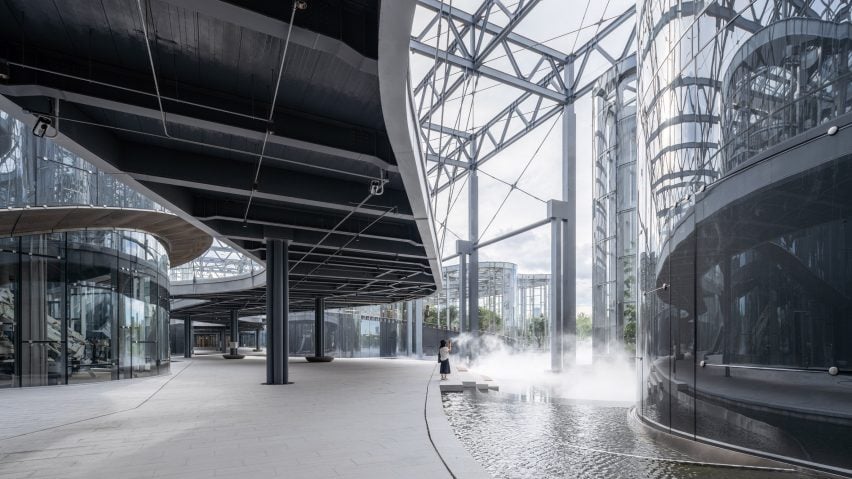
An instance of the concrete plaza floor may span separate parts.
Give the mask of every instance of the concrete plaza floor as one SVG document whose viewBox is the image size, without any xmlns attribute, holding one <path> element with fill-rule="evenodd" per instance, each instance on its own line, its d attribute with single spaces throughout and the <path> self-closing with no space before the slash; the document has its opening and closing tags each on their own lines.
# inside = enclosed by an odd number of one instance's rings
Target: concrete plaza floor
<svg viewBox="0 0 852 479">
<path fill-rule="evenodd" d="M 450 478 L 449 467 L 457 477 L 487 477 L 456 440 L 441 407 L 433 362 L 396 359 L 343 359 L 328 363 L 308 364 L 301 359 L 291 358 L 290 378 L 295 384 L 284 386 L 265 386 L 265 357 L 228 361 L 218 356 L 204 356 L 172 363 L 172 375 L 150 378 L 84 385 L 0 390 L 0 478 L 140 478 L 191 477 L 384 478 Z M 430 433 L 447 465 L 430 443 Z M 428 389 L 429 403 L 424 410 Z"/>
</svg>

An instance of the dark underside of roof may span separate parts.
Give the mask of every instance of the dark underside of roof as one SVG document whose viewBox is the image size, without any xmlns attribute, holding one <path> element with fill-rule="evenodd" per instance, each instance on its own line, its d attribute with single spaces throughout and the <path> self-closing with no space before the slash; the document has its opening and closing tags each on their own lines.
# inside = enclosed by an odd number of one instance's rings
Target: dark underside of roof
<svg viewBox="0 0 852 479">
<path fill-rule="evenodd" d="M 294 310 L 310 308 L 317 296 L 339 305 L 390 302 L 426 295 L 435 289 L 435 283 L 385 129 L 380 101 L 377 68 L 379 0 L 309 0 L 307 9 L 296 13 L 274 109 L 272 103 L 293 4 L 258 0 L 80 0 L 61 2 L 46 0 L 5 0 L 0 3 L 0 59 L 9 79 L 0 80 L 0 93 L 28 113 L 53 117 L 63 138 L 85 150 L 90 161 L 126 173 L 126 179 L 217 236 L 264 261 L 266 238 L 290 239 L 291 301 Z M 227 309 L 240 303 L 263 314 L 264 290 L 216 294 L 207 307 Z M 370 195 L 371 181 L 385 179 L 384 194 Z M 156 95 L 152 62 L 161 94 Z"/>
</svg>

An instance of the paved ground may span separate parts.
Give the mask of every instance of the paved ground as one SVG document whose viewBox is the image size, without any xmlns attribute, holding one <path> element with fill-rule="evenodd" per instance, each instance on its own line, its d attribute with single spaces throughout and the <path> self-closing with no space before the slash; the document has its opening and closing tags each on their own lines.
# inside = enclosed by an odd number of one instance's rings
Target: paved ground
<svg viewBox="0 0 852 479">
<path fill-rule="evenodd" d="M 265 386 L 265 358 L 251 357 L 237 361 L 226 361 L 217 356 L 206 356 L 173 364 L 172 376 L 88 385 L 0 390 L 0 478 L 141 478 L 237 476 L 309 478 L 444 478 L 450 476 L 429 441 L 424 420 L 424 399 L 434 363 L 430 361 L 355 359 L 313 364 L 291 359 L 290 378 L 296 384 L 285 386 Z M 443 450 L 457 446 L 440 410 L 430 405 L 430 420 Z M 455 450 L 469 468 L 468 454 Z"/>
</svg>

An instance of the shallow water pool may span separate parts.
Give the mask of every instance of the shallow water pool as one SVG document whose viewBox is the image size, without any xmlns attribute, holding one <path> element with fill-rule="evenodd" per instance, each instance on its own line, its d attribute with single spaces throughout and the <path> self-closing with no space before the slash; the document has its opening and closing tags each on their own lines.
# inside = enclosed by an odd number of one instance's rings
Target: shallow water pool
<svg viewBox="0 0 852 479">
<path fill-rule="evenodd" d="M 442 397 L 444 409 L 457 437 L 477 461 L 495 478 L 732 478 L 736 479 L 822 477 L 798 471 L 791 473 L 690 464 L 676 461 L 698 461 L 694 457 L 653 441 L 642 425 L 630 416 L 630 406 L 624 403 L 581 402 L 549 398 L 545 395 L 532 393 L 523 395 L 502 393 L 466 391 L 462 393 L 446 393 Z"/>
</svg>

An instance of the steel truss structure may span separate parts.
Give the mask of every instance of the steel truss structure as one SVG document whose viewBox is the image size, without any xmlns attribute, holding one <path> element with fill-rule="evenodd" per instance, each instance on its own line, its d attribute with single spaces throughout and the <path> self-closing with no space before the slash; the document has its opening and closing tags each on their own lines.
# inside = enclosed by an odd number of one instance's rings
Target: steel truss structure
<svg viewBox="0 0 852 479">
<path fill-rule="evenodd" d="M 548 218 L 501 237 L 498 241 L 549 223 L 551 227 L 551 258 L 550 319 L 552 368 L 562 369 L 563 350 L 569 358 L 574 354 L 573 333 L 575 329 L 575 154 L 576 123 L 573 102 L 591 92 L 601 73 L 629 64 L 635 68 L 636 34 L 635 5 L 618 14 L 583 23 L 573 33 L 578 39 L 582 30 L 593 29 L 594 33 L 570 52 L 561 51 L 514 32 L 515 28 L 540 4 L 540 0 L 522 0 L 512 3 L 500 0 L 484 0 L 473 13 L 452 6 L 452 1 L 418 0 L 419 13 L 429 18 L 411 34 L 410 50 L 432 64 L 421 78 L 412 80 L 412 94 L 421 129 L 422 147 L 426 158 L 429 193 L 436 212 L 439 196 L 445 195 L 446 217 L 436 219 L 442 254 L 445 258 L 447 221 L 456 200 L 452 193 L 461 179 L 467 183 L 469 219 L 467 241 L 457 241 L 457 252 L 449 258 L 459 257 L 461 275 L 468 271 L 468 282 L 460 281 L 460 323 L 475 335 L 478 331 L 478 250 L 483 244 L 479 225 L 478 170 L 485 163 L 544 123 L 562 121 L 562 198 L 548 201 Z M 499 111 L 478 125 L 471 126 L 469 121 L 481 79 L 517 92 Z M 445 115 L 447 103 L 461 99 L 462 105 L 455 114 Z M 462 126 L 462 112 L 466 98 L 470 97 L 468 117 Z M 510 187 L 509 194 L 519 188 L 517 181 L 510 183 L 494 178 Z M 523 192 L 541 201 L 545 201 L 528 192 Z"/>
</svg>

